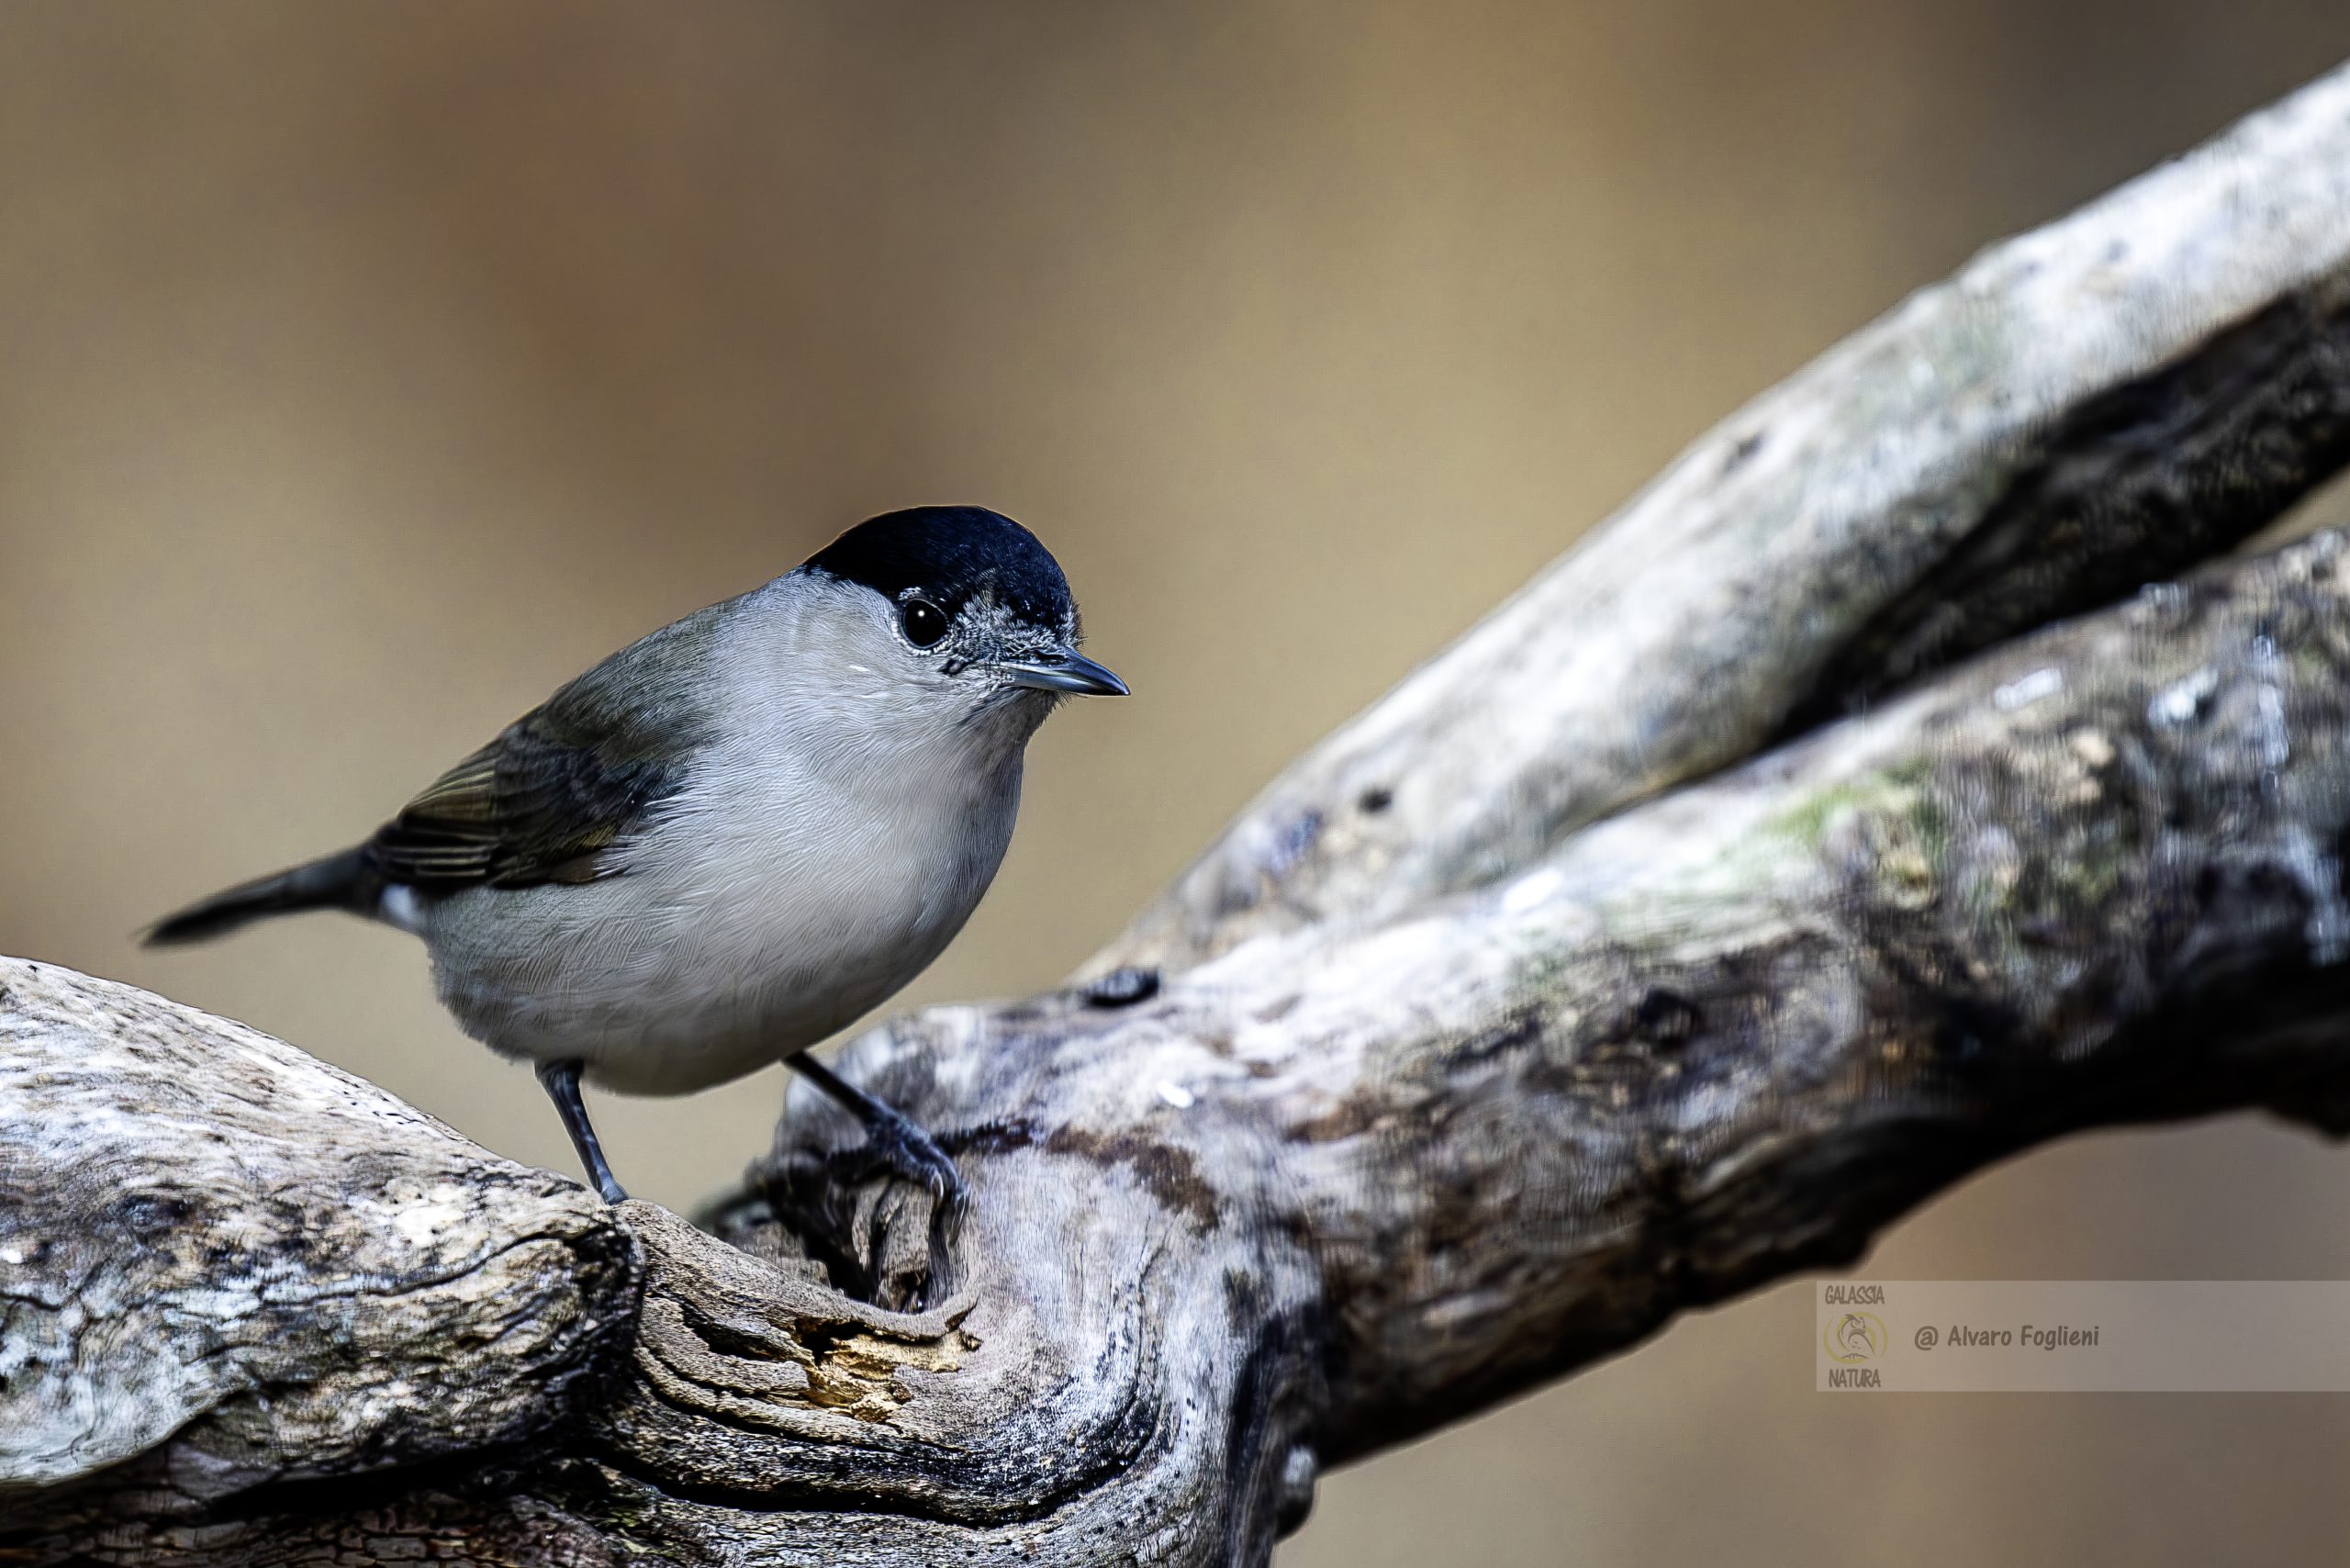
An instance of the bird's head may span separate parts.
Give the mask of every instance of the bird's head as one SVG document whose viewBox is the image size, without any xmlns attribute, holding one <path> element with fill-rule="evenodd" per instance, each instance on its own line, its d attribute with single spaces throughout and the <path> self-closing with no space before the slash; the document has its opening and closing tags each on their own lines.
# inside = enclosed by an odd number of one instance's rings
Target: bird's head
<svg viewBox="0 0 2350 1568">
<path fill-rule="evenodd" d="M 800 656 L 831 663 L 851 700 L 867 706 L 878 722 L 913 734 L 936 726 L 1025 738 L 1061 696 L 1124 696 L 1128 689 L 1117 676 L 1079 652 L 1079 615 L 1062 568 L 1035 535 L 1007 516 L 975 507 L 923 507 L 876 516 L 841 535 L 786 578 L 810 598 L 816 626 Z"/>
</svg>

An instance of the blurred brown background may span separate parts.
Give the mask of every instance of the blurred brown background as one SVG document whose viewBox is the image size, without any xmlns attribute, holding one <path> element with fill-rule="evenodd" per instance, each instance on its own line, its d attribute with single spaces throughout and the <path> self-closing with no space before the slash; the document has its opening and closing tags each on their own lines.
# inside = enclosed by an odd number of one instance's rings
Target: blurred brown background
<svg viewBox="0 0 2350 1568">
<path fill-rule="evenodd" d="M 1721 414 L 1993 237 L 2056 214 L 2350 53 L 2341 0 L 1581 0 L 1560 4 L 151 4 L 5 0 L 0 18 L 0 947 L 132 980 L 258 1024 L 378 1081 L 506 1153 L 572 1169 L 537 1086 L 455 1034 L 407 938 L 330 918 L 281 924 L 213 949 L 143 954 L 130 933 L 177 901 L 351 839 L 562 678 L 655 624 L 769 577 L 861 515 L 917 500 L 983 500 L 1035 525 L 1070 570 L 1101 654 L 1139 695 L 1068 712 L 1038 742 L 1020 838 L 988 904 L 912 999 L 1045 986 L 1120 924 L 1272 770 L 1475 618 Z M 2308 1562 L 2350 1551 L 2350 1401 L 2335 1398 L 1925 1397 L 1841 1402 L 1813 1394 L 1807 1286 L 1686 1322 L 1635 1355 L 1416 1448 L 1336 1476 L 1282 1564 Z M 2243 1123 L 2073 1144 L 1975 1182 L 1898 1231 L 1871 1265 L 1882 1277 L 2350 1276 L 2350 1154 Z M 621 1175 L 643 1194 L 684 1206 L 731 1176 L 763 1143 L 780 1090 L 774 1073 L 684 1102 L 599 1104 Z"/>
</svg>

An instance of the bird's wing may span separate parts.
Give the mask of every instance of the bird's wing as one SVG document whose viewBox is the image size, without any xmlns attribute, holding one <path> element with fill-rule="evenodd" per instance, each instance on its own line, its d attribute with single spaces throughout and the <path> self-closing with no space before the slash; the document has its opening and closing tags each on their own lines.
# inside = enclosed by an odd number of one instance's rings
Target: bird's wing
<svg viewBox="0 0 2350 1568">
<path fill-rule="evenodd" d="M 607 850 L 671 787 L 670 770 L 654 760 L 609 758 L 597 745 L 576 744 L 543 710 L 536 710 L 439 778 L 375 834 L 367 846 L 368 859 L 390 880 L 441 893 L 480 883 L 507 887 L 592 880 L 610 870 Z"/>
<path fill-rule="evenodd" d="M 712 610 L 667 627 L 597 666 L 443 775 L 378 831 L 365 846 L 369 860 L 388 880 L 440 894 L 482 885 L 508 888 L 594 880 L 617 869 L 610 851 L 656 803 L 683 786 L 687 761 L 707 739 L 707 696 L 700 678 Z"/>
</svg>

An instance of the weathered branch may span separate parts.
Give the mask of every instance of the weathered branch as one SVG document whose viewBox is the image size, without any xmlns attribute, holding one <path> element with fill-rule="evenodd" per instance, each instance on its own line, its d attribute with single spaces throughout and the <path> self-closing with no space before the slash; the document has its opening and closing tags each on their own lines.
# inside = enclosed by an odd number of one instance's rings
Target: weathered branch
<svg viewBox="0 0 2350 1568">
<path fill-rule="evenodd" d="M 1329 918 L 1384 919 L 1508 874 L 1573 830 L 1632 801 L 1738 761 L 1793 721 L 1814 722 L 2031 625 L 2096 606 L 2230 547 L 2350 459 L 2350 72 L 2338 71 L 2215 140 L 2047 228 L 1993 248 L 1722 422 L 1577 549 L 1272 783 L 1183 877 L 1091 967 L 1189 964 L 1257 935 Z"/>
<path fill-rule="evenodd" d="M 0 978 L 0 1560 L 254 1562 L 413 1554 L 509 1562 L 1250 1563 L 1308 1503 L 1316 1471 L 1638 1340 L 1678 1310 L 1856 1253 L 1890 1217 L 1981 1163 L 2076 1127 L 2261 1106 L 2334 1132 L 2350 1126 L 2350 1060 L 2339 1048 L 2350 938 L 2338 856 L 2350 821 L 2350 554 L 2326 537 L 2022 635 L 2232 543 L 2343 461 L 2350 394 L 2338 305 L 2350 255 L 2350 75 L 2340 75 L 2080 216 L 1988 254 L 1702 442 L 1610 529 L 1292 772 L 1110 958 L 1159 963 L 1011 1005 L 935 1009 L 853 1044 L 846 1065 L 943 1134 L 975 1189 L 955 1300 L 912 1316 L 923 1207 L 828 1158 L 851 1129 L 796 1094 L 772 1155 L 702 1232 L 643 1203 L 606 1212 L 569 1183 L 513 1166 L 289 1047 L 118 986 L 17 961 Z"/>
</svg>

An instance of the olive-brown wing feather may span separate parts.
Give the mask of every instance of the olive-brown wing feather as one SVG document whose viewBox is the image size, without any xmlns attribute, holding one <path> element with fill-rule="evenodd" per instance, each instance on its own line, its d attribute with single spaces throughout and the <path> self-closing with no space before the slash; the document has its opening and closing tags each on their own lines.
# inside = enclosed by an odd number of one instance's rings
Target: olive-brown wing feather
<svg viewBox="0 0 2350 1568">
<path fill-rule="evenodd" d="M 613 870 L 610 848 L 676 785 L 675 769 L 653 758 L 612 754 L 616 748 L 569 733 L 543 708 L 511 725 L 496 740 L 463 761 L 418 796 L 368 842 L 368 858 L 388 879 L 438 894 L 480 884 L 506 887 L 592 880 Z"/>
<path fill-rule="evenodd" d="M 484 885 L 508 888 L 591 881 L 616 869 L 612 847 L 684 783 L 685 761 L 710 739 L 709 695 L 704 675 L 711 638 L 740 600 L 711 607 L 655 633 L 582 676 L 443 775 L 375 834 L 364 848 L 369 863 L 390 881 L 437 894 Z"/>
</svg>

